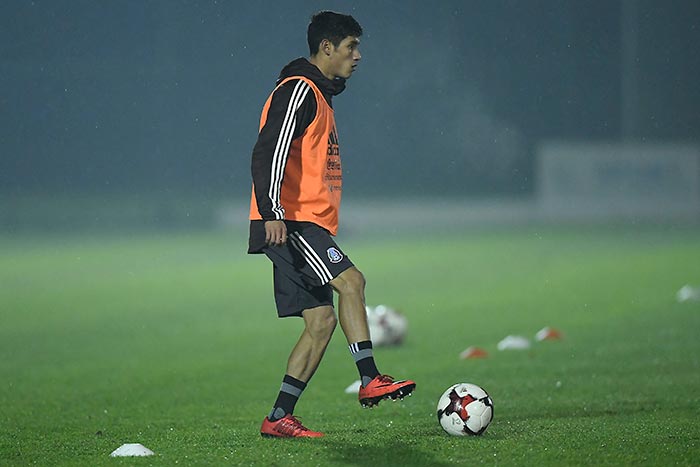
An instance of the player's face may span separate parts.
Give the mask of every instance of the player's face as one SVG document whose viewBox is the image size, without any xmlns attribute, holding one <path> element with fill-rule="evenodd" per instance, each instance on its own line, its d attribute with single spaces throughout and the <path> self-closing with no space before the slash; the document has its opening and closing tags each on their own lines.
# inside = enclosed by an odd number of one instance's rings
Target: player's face
<svg viewBox="0 0 700 467">
<path fill-rule="evenodd" d="M 333 75 L 337 77 L 341 77 L 346 79 L 350 77 L 355 70 L 361 58 L 361 55 L 359 51 L 359 38 L 352 36 L 348 36 L 340 42 L 340 44 L 336 47 L 332 45 L 331 60 L 333 71 Z"/>
</svg>

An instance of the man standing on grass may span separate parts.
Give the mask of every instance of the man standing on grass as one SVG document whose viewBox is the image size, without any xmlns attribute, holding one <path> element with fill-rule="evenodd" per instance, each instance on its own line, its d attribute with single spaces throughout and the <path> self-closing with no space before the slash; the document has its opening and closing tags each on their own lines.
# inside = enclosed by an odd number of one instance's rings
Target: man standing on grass
<svg viewBox="0 0 700 467">
<path fill-rule="evenodd" d="M 332 238 L 337 232 L 342 183 L 340 155 L 331 97 L 341 93 L 360 60 L 359 44 L 363 29 L 352 16 L 322 10 L 313 16 L 306 32 L 311 57 L 296 59 L 282 69 L 275 88 L 263 107 L 259 134 L 252 156 L 253 195 L 251 199 L 249 253 L 264 253 L 273 263 L 274 292 L 278 317 L 302 316 L 305 327 L 290 355 L 280 391 L 271 411 L 262 424 L 261 435 L 275 437 L 320 437 L 324 434 L 305 428 L 293 414 L 295 404 L 319 365 L 339 319 L 361 378 L 359 400 L 362 406 L 370 408 L 386 398 L 402 398 L 413 391 L 415 383 L 409 380 L 394 381 L 392 377 L 380 374 L 374 361 L 365 308 L 363 276 Z M 338 294 L 338 318 L 333 307 L 333 290 Z"/>
</svg>

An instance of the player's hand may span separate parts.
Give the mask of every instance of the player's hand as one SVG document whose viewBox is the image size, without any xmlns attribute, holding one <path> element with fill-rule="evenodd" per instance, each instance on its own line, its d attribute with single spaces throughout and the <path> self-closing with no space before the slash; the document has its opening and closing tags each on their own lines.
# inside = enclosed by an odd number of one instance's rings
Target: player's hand
<svg viewBox="0 0 700 467">
<path fill-rule="evenodd" d="M 287 239 L 287 230 L 285 222 L 281 220 L 275 220 L 273 221 L 266 221 L 264 225 L 265 227 L 266 239 L 266 243 L 270 246 L 280 246 L 286 243 Z"/>
</svg>

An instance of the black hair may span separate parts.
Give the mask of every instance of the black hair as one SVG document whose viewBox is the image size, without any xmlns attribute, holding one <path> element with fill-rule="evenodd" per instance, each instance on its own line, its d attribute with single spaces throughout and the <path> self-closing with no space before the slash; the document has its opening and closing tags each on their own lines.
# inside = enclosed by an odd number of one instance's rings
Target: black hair
<svg viewBox="0 0 700 467">
<path fill-rule="evenodd" d="M 307 32 L 307 39 L 311 56 L 315 55 L 318 51 L 320 43 L 324 39 L 328 39 L 333 45 L 337 47 L 343 39 L 349 36 L 360 37 L 363 31 L 361 26 L 352 16 L 329 11 L 320 11 L 312 16 Z"/>
</svg>

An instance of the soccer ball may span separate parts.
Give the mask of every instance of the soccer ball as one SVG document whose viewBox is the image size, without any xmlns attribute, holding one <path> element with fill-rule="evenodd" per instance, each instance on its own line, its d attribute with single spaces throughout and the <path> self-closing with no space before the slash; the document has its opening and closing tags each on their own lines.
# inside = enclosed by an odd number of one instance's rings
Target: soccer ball
<svg viewBox="0 0 700 467">
<path fill-rule="evenodd" d="M 367 318 L 371 338 L 374 346 L 379 346 L 400 345 L 405 337 L 408 325 L 405 316 L 392 308 L 385 305 L 379 305 L 375 307 L 366 306 Z"/>
<path fill-rule="evenodd" d="M 437 405 L 437 415 L 440 425 L 448 434 L 457 436 L 472 435 L 481 435 L 487 428 L 493 419 L 493 403 L 487 392 L 479 386 L 468 383 L 460 383 L 452 386 L 445 391 L 440 398 Z"/>
</svg>

